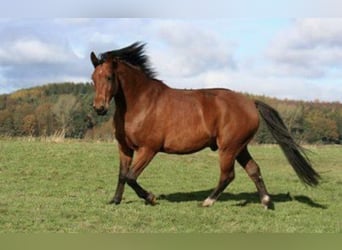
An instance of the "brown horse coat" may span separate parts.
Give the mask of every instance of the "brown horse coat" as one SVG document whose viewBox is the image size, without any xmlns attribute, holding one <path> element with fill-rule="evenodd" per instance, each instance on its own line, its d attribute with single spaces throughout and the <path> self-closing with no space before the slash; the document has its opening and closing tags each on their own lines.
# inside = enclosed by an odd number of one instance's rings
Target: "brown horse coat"
<svg viewBox="0 0 342 250">
<path fill-rule="evenodd" d="M 137 183 L 137 178 L 152 159 L 156 153 L 161 152 L 181 154 L 193 153 L 207 147 L 219 151 L 220 165 L 220 178 L 217 186 L 203 203 L 203 207 L 212 205 L 226 187 L 234 178 L 234 165 L 235 159 L 242 165 L 255 184 L 260 196 L 262 204 L 267 208 L 270 204 L 270 198 L 263 181 L 259 167 L 250 155 L 247 149 L 247 144 L 251 141 L 259 126 L 259 111 L 273 135 L 283 150 L 290 163 L 302 181 L 310 185 L 316 185 L 319 176 L 312 168 L 299 146 L 295 143 L 277 112 L 269 106 L 259 101 L 253 101 L 243 95 L 227 89 L 209 89 L 187 90 L 174 89 L 154 78 L 154 74 L 148 65 L 147 59 L 143 52 L 143 45 L 134 44 L 126 48 L 116 51 L 105 52 L 99 60 L 92 52 L 91 59 L 95 69 L 92 76 L 95 89 L 94 108 L 100 116 L 107 112 L 110 101 L 114 98 L 116 106 L 114 117 L 115 135 L 119 144 L 120 164 L 118 187 L 111 202 L 119 204 L 122 198 L 125 183 L 131 186 L 139 196 L 151 204 L 155 204 L 156 200 L 154 195 L 143 188 Z"/>
<path fill-rule="evenodd" d="M 216 89 L 198 90 L 180 90 L 170 88 L 155 79 L 150 82 L 145 77 L 144 81 L 140 80 L 140 84 L 145 86 L 138 97 L 130 97 L 126 96 L 126 98 L 132 100 L 132 103 L 127 103 L 127 109 L 124 116 L 124 131 L 118 131 L 117 135 L 119 140 L 123 139 L 131 149 L 147 146 L 157 152 L 175 153 L 182 154 L 195 152 L 206 147 L 225 149 L 230 146 L 235 146 L 245 144 L 257 130 L 259 122 L 259 117 L 254 102 L 239 94 L 232 91 Z M 122 122 L 123 115 L 115 115 L 115 124 Z M 122 105 L 117 101 L 117 108 Z M 119 138 L 122 136 L 126 138 Z"/>
</svg>

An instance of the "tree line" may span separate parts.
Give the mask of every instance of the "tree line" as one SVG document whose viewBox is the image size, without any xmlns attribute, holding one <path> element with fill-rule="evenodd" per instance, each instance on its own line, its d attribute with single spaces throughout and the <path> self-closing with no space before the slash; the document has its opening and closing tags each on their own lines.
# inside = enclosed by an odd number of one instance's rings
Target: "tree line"
<svg viewBox="0 0 342 250">
<path fill-rule="evenodd" d="M 114 104 L 112 105 L 108 115 L 104 117 L 97 116 L 92 109 L 92 102 L 94 94 L 93 89 L 90 83 L 83 83 L 79 84 L 66 82 L 50 84 L 38 87 L 20 90 L 13 93 L 0 95 L 0 136 L 29 136 L 40 137 L 57 135 L 62 137 L 75 138 L 105 139 L 108 140 L 114 139 L 111 115 L 114 111 Z M 267 103 L 274 107 L 278 111 L 294 137 L 298 142 L 313 144 L 321 143 L 338 144 L 342 143 L 342 104 L 338 102 L 330 103 L 316 101 L 310 102 L 287 100 L 281 100 L 264 96 L 258 96 L 245 94 L 254 99 L 258 99 Z M 253 140 L 257 143 L 275 143 L 263 122 L 261 120 L 261 125 L 257 134 Z"/>
<path fill-rule="evenodd" d="M 100 117 L 95 115 L 92 110 L 93 88 L 89 83 L 82 84 L 68 83 L 55 83 L 33 88 L 25 89 L 17 91 L 11 94 L 0 95 L 0 135 L 5 136 L 31 136 L 40 137 L 56 135 L 71 138 L 85 138 L 88 134 L 93 135 L 94 130 L 103 130 L 102 128 L 109 119 L 109 117 Z M 112 136 L 112 131 L 107 129 L 105 136 Z"/>
</svg>

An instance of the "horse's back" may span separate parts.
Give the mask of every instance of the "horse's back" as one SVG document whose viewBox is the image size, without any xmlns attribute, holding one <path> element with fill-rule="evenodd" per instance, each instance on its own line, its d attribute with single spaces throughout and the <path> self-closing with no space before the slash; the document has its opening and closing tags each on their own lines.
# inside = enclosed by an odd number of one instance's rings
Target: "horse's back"
<svg viewBox="0 0 342 250">
<path fill-rule="evenodd" d="M 164 137 L 164 151 L 169 152 L 190 152 L 199 150 L 205 147 L 210 147 L 214 149 L 229 142 L 248 140 L 244 137 L 251 137 L 255 132 L 259 123 L 257 111 L 254 102 L 243 95 L 227 89 L 211 89 L 189 90 L 181 90 L 169 89 L 167 93 L 161 99 L 159 103 L 159 113 L 158 118 L 163 121 Z"/>
</svg>

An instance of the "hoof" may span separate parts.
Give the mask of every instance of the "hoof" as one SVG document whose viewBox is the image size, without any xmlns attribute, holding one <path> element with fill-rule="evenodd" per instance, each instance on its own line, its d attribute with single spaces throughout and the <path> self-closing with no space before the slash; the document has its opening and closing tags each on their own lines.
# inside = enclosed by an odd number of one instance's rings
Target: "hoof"
<svg viewBox="0 0 342 250">
<path fill-rule="evenodd" d="M 209 207 L 213 205 L 216 200 L 214 199 L 208 198 L 204 200 L 202 204 L 202 207 Z"/>
<path fill-rule="evenodd" d="M 153 206 L 157 204 L 157 200 L 156 196 L 155 196 L 151 193 L 149 193 L 149 194 L 146 200 L 145 199 L 145 204 L 147 205 L 151 205 Z"/>
<path fill-rule="evenodd" d="M 113 204 L 118 205 L 121 203 L 121 199 L 114 198 L 108 202 L 109 205 Z"/>
<path fill-rule="evenodd" d="M 271 204 L 271 200 L 269 195 L 264 195 L 262 199 L 261 198 L 261 203 L 263 206 L 265 210 L 269 209 Z"/>
</svg>

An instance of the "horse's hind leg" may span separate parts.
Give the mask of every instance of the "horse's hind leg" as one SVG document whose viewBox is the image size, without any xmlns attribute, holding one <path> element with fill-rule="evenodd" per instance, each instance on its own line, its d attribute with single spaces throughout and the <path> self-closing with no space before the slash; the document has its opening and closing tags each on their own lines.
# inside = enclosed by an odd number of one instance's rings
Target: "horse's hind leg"
<svg viewBox="0 0 342 250">
<path fill-rule="evenodd" d="M 220 195 L 229 184 L 234 178 L 235 177 L 234 168 L 234 162 L 235 160 L 233 154 L 230 153 L 222 150 L 221 149 L 219 153 L 220 159 L 220 175 L 219 182 L 217 186 L 209 196 L 208 198 L 203 201 L 202 206 L 204 207 L 208 207 L 214 204 L 214 203 L 218 198 Z"/>
<path fill-rule="evenodd" d="M 237 160 L 245 170 L 249 176 L 253 181 L 254 182 L 259 194 L 262 205 L 267 209 L 271 204 L 271 200 L 263 180 L 260 169 L 258 165 L 251 156 L 248 151 L 247 148 L 244 148 L 237 157 Z"/>
</svg>

